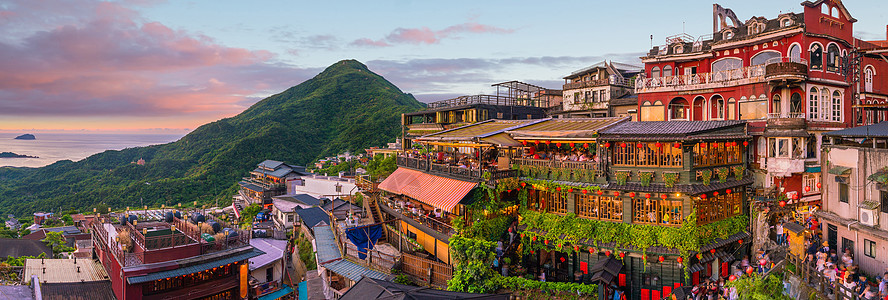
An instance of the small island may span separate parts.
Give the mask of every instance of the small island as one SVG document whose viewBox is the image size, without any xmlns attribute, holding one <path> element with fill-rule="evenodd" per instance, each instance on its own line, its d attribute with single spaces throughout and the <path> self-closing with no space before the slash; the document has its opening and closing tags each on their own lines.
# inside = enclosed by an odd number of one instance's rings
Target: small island
<svg viewBox="0 0 888 300">
<path fill-rule="evenodd" d="M 18 136 L 13 139 L 24 140 L 34 140 L 37 138 L 32 134 L 25 134 Z"/>
<path fill-rule="evenodd" d="M 40 158 L 36 156 L 33 156 L 18 154 L 11 152 L 0 152 L 0 158 Z"/>
</svg>

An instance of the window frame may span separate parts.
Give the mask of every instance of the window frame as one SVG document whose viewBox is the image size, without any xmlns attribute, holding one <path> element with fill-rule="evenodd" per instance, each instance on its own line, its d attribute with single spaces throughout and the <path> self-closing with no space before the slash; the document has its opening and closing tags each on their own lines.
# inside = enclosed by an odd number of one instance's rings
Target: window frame
<svg viewBox="0 0 888 300">
<path fill-rule="evenodd" d="M 820 91 L 816 87 L 812 87 L 809 91 L 809 95 L 808 114 L 808 118 L 814 120 L 819 119 L 819 97 Z"/>
<path fill-rule="evenodd" d="M 841 52 L 838 46 L 834 43 L 830 43 L 827 47 L 827 52 L 826 50 L 827 57 L 826 68 L 827 72 L 839 72 L 839 66 L 841 59 Z"/>
<path fill-rule="evenodd" d="M 823 70 L 823 55 L 824 49 L 822 45 L 818 43 L 813 43 L 809 49 L 809 56 L 810 68 L 814 70 Z"/>
<path fill-rule="evenodd" d="M 838 90 L 834 90 L 832 94 L 831 109 L 831 116 L 830 120 L 834 122 L 842 122 L 843 120 L 842 94 Z"/>
<path fill-rule="evenodd" d="M 876 242 L 868 239 L 864 239 L 863 251 L 865 256 L 872 258 L 876 258 Z"/>
<path fill-rule="evenodd" d="M 839 202 L 844 203 L 849 203 L 850 197 L 849 184 L 844 182 L 838 182 L 838 198 Z"/>
<path fill-rule="evenodd" d="M 883 213 L 888 213 L 888 191 L 879 191 L 880 193 L 880 212 Z"/>
</svg>

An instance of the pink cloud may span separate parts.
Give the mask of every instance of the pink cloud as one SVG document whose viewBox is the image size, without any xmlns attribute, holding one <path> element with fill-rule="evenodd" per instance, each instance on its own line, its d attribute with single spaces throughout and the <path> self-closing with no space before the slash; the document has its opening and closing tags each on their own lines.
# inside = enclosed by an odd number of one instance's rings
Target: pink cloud
<svg viewBox="0 0 888 300">
<path fill-rule="evenodd" d="M 275 91 L 288 87 L 308 78 L 318 70 L 298 69 L 272 62 L 274 56 L 271 52 L 222 46 L 209 37 L 171 28 L 157 22 L 145 21 L 138 13 L 121 3 L 92 0 L 61 1 L 58 5 L 39 4 L 43 1 L 20 1 L 1 11 L 0 28 L 0 77 L 0 115 L 57 116 L 187 116 L 191 114 L 229 116 L 240 111 L 256 100 L 248 97 L 262 91 Z M 136 1 L 147 5 L 152 1 Z"/>
<path fill-rule="evenodd" d="M 514 30 L 481 24 L 474 22 L 468 22 L 447 27 L 441 30 L 432 30 L 426 27 L 416 28 L 398 28 L 394 30 L 384 38 L 379 40 L 374 40 L 367 38 L 362 38 L 354 41 L 350 44 L 356 46 L 379 47 L 387 47 L 393 44 L 403 43 L 410 44 L 438 44 L 441 40 L 465 33 L 482 34 L 486 33 L 499 34 L 506 34 L 514 32 Z"/>
</svg>

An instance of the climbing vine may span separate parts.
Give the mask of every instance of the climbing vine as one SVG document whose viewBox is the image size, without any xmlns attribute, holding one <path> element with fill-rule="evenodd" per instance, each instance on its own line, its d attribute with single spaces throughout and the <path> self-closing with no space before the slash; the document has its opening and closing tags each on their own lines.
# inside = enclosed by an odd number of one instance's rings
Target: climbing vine
<svg viewBox="0 0 888 300">
<path fill-rule="evenodd" d="M 727 168 L 718 168 L 717 167 L 716 172 L 719 178 L 719 182 L 721 183 L 725 183 L 727 180 L 729 173 L 729 169 Z"/>
<path fill-rule="evenodd" d="M 654 176 L 654 172 L 645 171 L 642 171 L 638 172 L 640 184 L 645 187 L 649 186 Z"/>
<path fill-rule="evenodd" d="M 665 186 L 670 188 L 676 186 L 674 185 L 678 182 L 679 174 L 680 173 L 670 172 L 664 172 L 663 175 Z"/>
<path fill-rule="evenodd" d="M 627 181 L 630 174 L 630 171 L 616 171 L 615 174 L 616 180 L 618 184 L 622 185 L 626 184 Z"/>
<path fill-rule="evenodd" d="M 711 182 L 712 172 L 711 170 L 703 170 L 701 172 L 703 184 L 706 186 L 710 185 Z"/>
<path fill-rule="evenodd" d="M 736 166 L 733 166 L 732 168 L 735 179 L 735 180 L 739 181 L 742 180 L 744 174 L 745 168 L 744 166 L 740 165 Z"/>
</svg>

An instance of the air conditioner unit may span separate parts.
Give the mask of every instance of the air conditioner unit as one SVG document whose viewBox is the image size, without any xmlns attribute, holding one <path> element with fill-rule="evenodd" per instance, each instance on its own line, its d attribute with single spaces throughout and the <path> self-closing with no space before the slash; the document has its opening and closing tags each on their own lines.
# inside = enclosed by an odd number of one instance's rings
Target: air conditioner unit
<svg viewBox="0 0 888 300">
<path fill-rule="evenodd" d="M 879 213 L 876 209 L 872 209 L 860 208 L 859 211 L 859 218 L 860 224 L 871 226 L 878 226 L 878 221 Z"/>
</svg>

